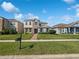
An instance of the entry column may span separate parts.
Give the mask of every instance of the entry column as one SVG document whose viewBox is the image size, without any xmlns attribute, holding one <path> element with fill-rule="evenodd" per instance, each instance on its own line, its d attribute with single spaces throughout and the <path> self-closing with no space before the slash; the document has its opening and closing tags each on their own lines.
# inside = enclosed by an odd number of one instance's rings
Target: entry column
<svg viewBox="0 0 79 59">
<path fill-rule="evenodd" d="M 76 28 L 74 26 L 74 34 L 76 34 Z"/>
<path fill-rule="evenodd" d="M 70 30 L 70 28 L 68 28 L 68 32 L 71 33 Z"/>
</svg>

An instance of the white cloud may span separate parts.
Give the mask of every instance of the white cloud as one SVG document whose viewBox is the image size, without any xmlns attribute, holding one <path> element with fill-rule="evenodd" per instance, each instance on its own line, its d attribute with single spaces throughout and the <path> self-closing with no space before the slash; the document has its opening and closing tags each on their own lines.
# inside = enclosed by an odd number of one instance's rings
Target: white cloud
<svg viewBox="0 0 79 59">
<path fill-rule="evenodd" d="M 70 10 L 73 9 L 78 10 L 79 8 L 79 4 L 75 4 L 77 5 L 74 5 L 69 8 L 66 9 Z"/>
<path fill-rule="evenodd" d="M 76 11 L 76 16 L 79 17 L 79 4 L 77 4 L 74 6 L 73 7 Z"/>
<path fill-rule="evenodd" d="M 26 19 L 39 19 L 39 17 L 32 14 L 33 13 L 29 13 L 26 15 Z"/>
<path fill-rule="evenodd" d="M 72 10 L 72 8 L 67 8 L 67 10 Z"/>
<path fill-rule="evenodd" d="M 52 20 L 54 17 L 53 16 L 49 16 L 48 19 L 48 20 Z"/>
<path fill-rule="evenodd" d="M 79 8 L 79 4 L 77 4 L 71 7 L 72 8 L 76 9 Z"/>
<path fill-rule="evenodd" d="M 79 17 L 79 9 L 77 9 L 76 12 L 76 16 Z"/>
<path fill-rule="evenodd" d="M 23 14 L 19 13 L 14 15 L 16 20 L 18 20 L 22 22 L 24 21 L 23 18 Z"/>
<path fill-rule="evenodd" d="M 76 16 L 79 17 L 79 13 L 77 13 Z"/>
<path fill-rule="evenodd" d="M 32 13 L 28 13 L 27 16 L 28 17 L 33 17 L 33 14 Z"/>
<path fill-rule="evenodd" d="M 66 21 L 70 21 L 73 20 L 73 17 L 66 15 L 64 16 L 63 16 L 60 18 Z"/>
<path fill-rule="evenodd" d="M 16 20 L 23 21 L 23 16 L 24 18 L 23 14 L 21 14 L 19 9 L 10 2 L 6 2 L 4 1 L 0 6 L 6 11 L 10 13 L 13 13 L 14 15 L 14 17 Z"/>
<path fill-rule="evenodd" d="M 62 0 L 65 2 L 69 4 L 74 3 L 76 1 L 74 0 Z"/>
<path fill-rule="evenodd" d="M 76 13 L 76 15 L 74 16 L 79 17 L 79 4 L 76 4 L 74 5 L 69 8 L 66 9 L 69 10 L 73 10 L 74 9 Z"/>
<path fill-rule="evenodd" d="M 1 5 L 1 6 L 5 11 L 13 13 L 18 13 L 19 11 L 20 10 L 16 7 L 10 2 L 3 2 Z"/>
<path fill-rule="evenodd" d="M 23 15 L 21 14 L 15 14 L 15 19 L 21 19 Z"/>
<path fill-rule="evenodd" d="M 45 14 L 48 12 L 46 11 L 48 10 L 44 9 L 41 11 Z"/>
</svg>

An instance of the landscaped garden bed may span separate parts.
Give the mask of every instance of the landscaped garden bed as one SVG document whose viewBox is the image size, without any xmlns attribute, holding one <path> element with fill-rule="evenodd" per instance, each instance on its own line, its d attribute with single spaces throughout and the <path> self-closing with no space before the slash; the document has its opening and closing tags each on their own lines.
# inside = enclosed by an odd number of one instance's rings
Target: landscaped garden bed
<svg viewBox="0 0 79 59">
<path fill-rule="evenodd" d="M 38 39 L 79 39 L 79 35 L 77 34 L 78 35 L 70 34 L 38 34 Z"/>
<path fill-rule="evenodd" d="M 34 55 L 47 54 L 73 54 L 71 53 L 75 54 L 79 53 L 79 42 L 33 42 L 35 43 L 31 42 L 28 42 L 22 43 L 22 48 L 20 51 L 19 47 L 19 43 L 18 42 L 14 43 L 8 42 L 10 43 L 3 42 L 5 43 L 0 43 L 0 55 Z"/>
</svg>

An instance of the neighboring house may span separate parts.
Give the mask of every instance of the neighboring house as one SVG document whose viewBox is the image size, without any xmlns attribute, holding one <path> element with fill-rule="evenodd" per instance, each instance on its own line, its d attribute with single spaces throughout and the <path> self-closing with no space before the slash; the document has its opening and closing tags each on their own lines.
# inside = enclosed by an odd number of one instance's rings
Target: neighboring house
<svg viewBox="0 0 79 59">
<path fill-rule="evenodd" d="M 9 20 L 5 18 L 0 16 L 0 31 L 8 29 L 12 29 L 12 25 L 9 21 Z"/>
<path fill-rule="evenodd" d="M 20 22 L 20 21 L 13 19 L 8 20 L 11 22 L 12 26 L 12 28 L 18 32 L 19 33 L 23 33 L 24 31 L 24 27 L 23 23 Z"/>
<path fill-rule="evenodd" d="M 3 17 L 0 17 L 0 31 L 9 29 L 13 29 L 17 31 L 19 33 L 23 33 L 24 31 L 24 27 L 23 29 L 24 26 L 22 25 L 24 24 L 14 19 L 7 19 Z"/>
<path fill-rule="evenodd" d="M 75 22 L 73 22 L 69 24 L 58 24 L 52 27 L 52 29 L 56 30 L 56 33 L 59 34 L 75 34 L 79 33 L 79 21 Z"/>
<path fill-rule="evenodd" d="M 44 22 L 39 21 L 41 20 L 33 19 L 28 19 L 30 20 L 26 20 L 24 23 L 24 32 L 35 33 L 44 32 L 48 32 L 49 26 L 48 28 L 48 23 Z"/>
</svg>

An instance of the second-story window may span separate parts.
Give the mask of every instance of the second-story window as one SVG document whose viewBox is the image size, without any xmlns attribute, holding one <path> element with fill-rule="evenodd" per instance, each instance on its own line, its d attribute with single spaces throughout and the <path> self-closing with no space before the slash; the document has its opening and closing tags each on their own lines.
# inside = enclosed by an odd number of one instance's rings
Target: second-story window
<svg viewBox="0 0 79 59">
<path fill-rule="evenodd" d="M 12 24 L 15 25 L 14 21 Z"/>
<path fill-rule="evenodd" d="M 31 22 L 29 22 L 29 25 L 31 25 Z"/>
<path fill-rule="evenodd" d="M 37 22 L 35 22 L 35 25 L 37 25 Z"/>
</svg>

